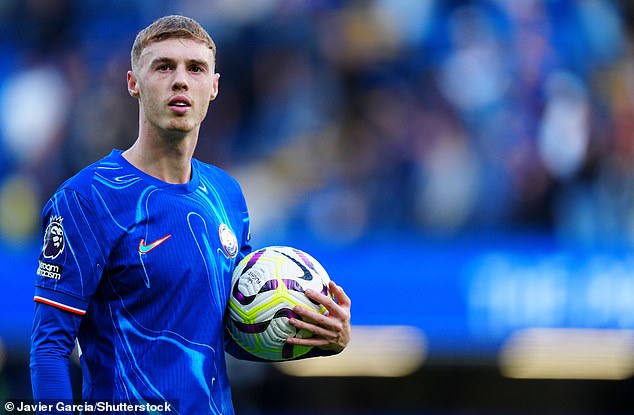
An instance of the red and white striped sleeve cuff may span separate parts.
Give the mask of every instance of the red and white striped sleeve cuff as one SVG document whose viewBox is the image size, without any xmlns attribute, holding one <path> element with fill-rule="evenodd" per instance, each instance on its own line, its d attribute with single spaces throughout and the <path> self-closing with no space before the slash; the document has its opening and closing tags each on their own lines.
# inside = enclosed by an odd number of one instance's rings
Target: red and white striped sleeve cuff
<svg viewBox="0 0 634 415">
<path fill-rule="evenodd" d="M 84 300 L 62 292 L 42 287 L 36 287 L 34 298 L 34 301 L 50 305 L 57 308 L 79 315 L 84 315 L 87 309 L 88 303 Z"/>
</svg>

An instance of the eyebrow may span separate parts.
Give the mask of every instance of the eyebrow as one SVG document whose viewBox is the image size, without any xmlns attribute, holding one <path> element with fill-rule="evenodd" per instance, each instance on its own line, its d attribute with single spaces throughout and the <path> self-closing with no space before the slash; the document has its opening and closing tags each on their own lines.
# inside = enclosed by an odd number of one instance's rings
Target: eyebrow
<svg viewBox="0 0 634 415">
<path fill-rule="evenodd" d="M 178 60 L 173 58 L 167 57 L 157 57 L 153 59 L 152 59 L 150 63 L 150 66 L 154 66 L 158 64 L 169 63 L 173 63 L 177 61 Z M 189 65 L 193 64 L 205 67 L 205 68 L 209 68 L 210 64 L 206 61 L 201 59 L 197 59 L 193 58 L 195 59 L 186 59 L 186 64 Z"/>
</svg>

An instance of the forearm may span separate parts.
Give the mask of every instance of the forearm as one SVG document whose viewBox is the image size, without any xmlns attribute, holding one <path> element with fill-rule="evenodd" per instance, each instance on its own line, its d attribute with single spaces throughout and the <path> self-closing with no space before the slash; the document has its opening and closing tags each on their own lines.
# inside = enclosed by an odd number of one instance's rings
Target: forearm
<svg viewBox="0 0 634 415">
<path fill-rule="evenodd" d="M 69 358 L 74 346 L 74 340 L 79 324 L 80 318 L 69 313 L 44 304 L 37 303 L 36 307 L 31 342 L 30 367 L 33 396 L 36 402 L 46 402 L 53 405 L 51 411 L 39 412 L 43 414 L 64 412 L 55 411 L 55 404 L 59 402 L 72 403 L 73 399 L 69 368 Z"/>
<path fill-rule="evenodd" d="M 33 397 L 36 402 L 47 402 L 53 404 L 60 402 L 71 403 L 73 400 L 72 388 L 69 370 L 69 361 L 67 357 L 56 355 L 49 355 L 45 353 L 36 353 L 31 355 L 31 362 L 30 362 Z"/>
</svg>

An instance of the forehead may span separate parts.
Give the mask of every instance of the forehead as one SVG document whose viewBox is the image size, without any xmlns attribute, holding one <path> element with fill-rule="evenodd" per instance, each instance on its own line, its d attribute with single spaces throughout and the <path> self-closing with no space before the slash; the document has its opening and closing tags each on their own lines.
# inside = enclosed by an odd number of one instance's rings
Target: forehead
<svg viewBox="0 0 634 415">
<path fill-rule="evenodd" d="M 207 62 L 211 66 L 213 66 L 214 60 L 212 50 L 203 42 L 195 39 L 183 38 L 169 38 L 162 40 L 152 42 L 145 47 L 141 53 L 139 62 L 142 67 L 156 60 L 192 61 L 191 60 Z"/>
</svg>

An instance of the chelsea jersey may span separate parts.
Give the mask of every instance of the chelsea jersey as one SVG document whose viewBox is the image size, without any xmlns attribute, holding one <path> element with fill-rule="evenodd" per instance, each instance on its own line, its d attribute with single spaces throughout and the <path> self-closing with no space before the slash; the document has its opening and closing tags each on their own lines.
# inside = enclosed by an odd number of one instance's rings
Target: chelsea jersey
<svg viewBox="0 0 634 415">
<path fill-rule="evenodd" d="M 38 263 L 35 300 L 82 317 L 76 335 L 81 351 L 83 401 L 134 402 L 168 402 L 172 404 L 171 413 L 190 414 L 225 414 L 233 412 L 224 356 L 224 332 L 223 317 L 229 292 L 232 272 L 237 262 L 250 252 L 249 237 L 249 218 L 245 201 L 238 183 L 221 169 L 192 159 L 192 178 L 187 184 L 168 184 L 144 173 L 127 162 L 119 150 L 114 150 L 109 156 L 86 168 L 62 185 L 45 206 L 43 213 L 44 244 Z"/>
</svg>

